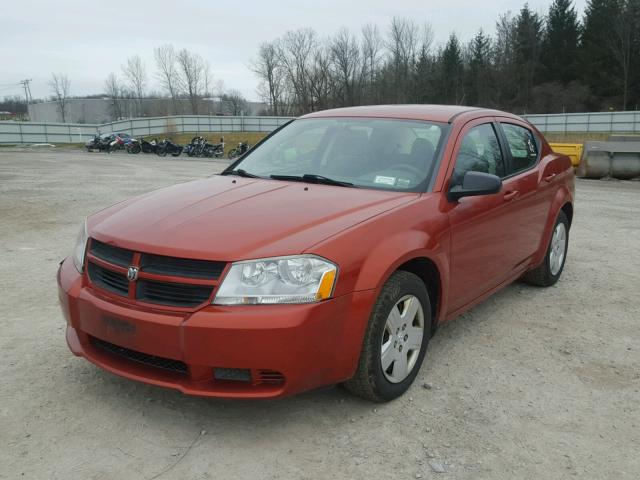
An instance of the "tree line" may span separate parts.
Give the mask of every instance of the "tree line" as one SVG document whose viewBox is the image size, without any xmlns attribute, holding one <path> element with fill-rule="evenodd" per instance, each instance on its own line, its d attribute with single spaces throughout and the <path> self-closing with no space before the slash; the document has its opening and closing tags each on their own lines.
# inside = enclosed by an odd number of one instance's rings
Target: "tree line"
<svg viewBox="0 0 640 480">
<path fill-rule="evenodd" d="M 406 18 L 394 17 L 384 31 L 378 25 L 366 24 L 355 34 L 344 27 L 331 37 L 322 39 L 312 28 L 289 31 L 279 38 L 261 44 L 251 67 L 260 80 L 259 94 L 269 106 L 269 113 L 275 115 L 294 115 L 335 107 L 387 103 L 427 103 L 460 104 L 497 108 L 518 113 L 543 113 L 637 109 L 640 102 L 640 0 L 589 0 L 581 20 L 571 0 L 554 0 L 545 15 L 539 14 L 525 4 L 517 14 L 505 13 L 498 17 L 494 35 L 479 30 L 469 42 L 463 44 L 453 32 L 444 45 L 435 47 L 431 25 Z"/>
<path fill-rule="evenodd" d="M 110 114 L 113 120 L 124 118 L 145 116 L 146 112 L 144 104 L 147 99 L 167 99 L 170 100 L 154 107 L 161 109 L 163 115 L 211 113 L 206 110 L 214 96 L 218 101 L 218 106 L 224 104 L 223 113 L 234 115 L 246 114 L 248 103 L 240 91 L 226 88 L 221 80 L 215 81 L 208 61 L 198 54 L 187 49 L 176 50 L 173 45 L 165 44 L 154 49 L 155 70 L 151 74 L 160 90 L 149 88 L 150 75 L 143 59 L 137 54 L 128 57 L 119 72 L 111 72 L 105 80 L 102 94 L 89 95 L 81 98 L 110 98 Z M 55 102 L 60 119 L 64 124 L 68 119 L 68 103 L 72 99 L 71 82 L 68 75 L 63 73 L 52 73 L 48 84 L 51 95 L 46 99 L 39 99 L 35 102 L 49 100 Z M 17 96 L 10 96 L 0 103 L 0 111 L 4 109 L 18 113 L 26 113 L 27 109 L 26 101 Z"/>
<path fill-rule="evenodd" d="M 160 87 L 160 91 L 148 92 L 148 74 L 144 63 L 139 55 L 130 56 L 122 67 L 120 75 L 111 72 L 104 83 L 104 94 L 112 100 L 112 118 L 119 118 L 130 116 L 143 116 L 143 101 L 145 97 L 162 97 L 170 99 L 170 106 L 165 113 L 170 114 L 186 113 L 196 115 L 205 112 L 204 101 L 212 97 L 216 97 L 226 104 L 227 113 L 234 115 L 246 113 L 247 101 L 238 90 L 224 88 L 224 83 L 220 80 L 214 81 L 209 62 L 197 53 L 185 48 L 178 50 L 172 44 L 165 44 L 154 49 L 155 70 L 154 76 Z M 134 112 L 125 111 L 133 99 Z"/>
</svg>

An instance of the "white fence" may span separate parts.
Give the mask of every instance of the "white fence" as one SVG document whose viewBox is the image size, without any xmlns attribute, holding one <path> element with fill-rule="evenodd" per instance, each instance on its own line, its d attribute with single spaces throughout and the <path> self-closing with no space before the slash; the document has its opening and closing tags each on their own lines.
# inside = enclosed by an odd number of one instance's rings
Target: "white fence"
<svg viewBox="0 0 640 480">
<path fill-rule="evenodd" d="M 211 116 L 176 116 L 133 119 L 98 125 L 94 124 L 79 124 L 16 122 L 10 121 L 0 122 L 0 144 L 69 143 L 84 143 L 98 133 L 124 132 L 136 137 L 151 136 L 155 135 L 159 136 L 177 133 L 270 132 L 291 119 L 287 117 Z"/>
<path fill-rule="evenodd" d="M 269 132 L 292 119 L 288 117 L 230 116 L 205 116 L 185 115 L 176 116 L 133 119 L 98 125 L 92 124 L 77 124 L 18 122 L 8 121 L 0 122 L 0 144 L 67 143 L 84 143 L 98 133 L 125 132 L 135 137 L 158 136 L 175 133 Z M 640 110 L 631 112 L 608 112 L 557 114 L 529 115 L 523 116 L 545 133 L 553 132 L 558 133 L 568 132 L 581 133 L 640 133 Z"/>
<path fill-rule="evenodd" d="M 577 133 L 640 133 L 640 111 L 630 111 L 628 112 L 605 112 L 583 113 L 553 114 L 539 114 L 525 115 L 524 117 L 544 133 L 562 133 L 566 132 Z"/>
</svg>

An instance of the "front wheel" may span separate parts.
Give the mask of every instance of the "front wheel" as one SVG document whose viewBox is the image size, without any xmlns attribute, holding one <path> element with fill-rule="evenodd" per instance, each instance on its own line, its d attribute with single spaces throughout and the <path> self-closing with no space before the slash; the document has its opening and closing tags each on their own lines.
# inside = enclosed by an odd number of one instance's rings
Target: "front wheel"
<svg viewBox="0 0 640 480">
<path fill-rule="evenodd" d="M 569 222 L 565 213 L 561 210 L 558 215 L 547 250 L 543 263 L 533 270 L 526 273 L 522 278 L 526 282 L 533 285 L 545 287 L 555 284 L 561 276 L 564 266 L 568 249 L 569 231 Z"/>
<path fill-rule="evenodd" d="M 396 271 L 383 287 L 374 307 L 364 338 L 362 351 L 357 370 L 353 378 L 344 383 L 345 388 L 357 396 L 377 402 L 389 401 L 400 396 L 410 387 L 417 375 L 426 353 L 431 331 L 431 311 L 428 291 L 420 278 L 410 272 Z"/>
<path fill-rule="evenodd" d="M 157 155 L 163 157 L 165 157 L 167 154 L 167 150 L 165 146 L 158 146 L 156 152 Z"/>
<path fill-rule="evenodd" d="M 228 157 L 229 159 L 233 159 L 237 157 L 238 156 L 237 149 L 234 148 L 228 152 Z"/>
</svg>

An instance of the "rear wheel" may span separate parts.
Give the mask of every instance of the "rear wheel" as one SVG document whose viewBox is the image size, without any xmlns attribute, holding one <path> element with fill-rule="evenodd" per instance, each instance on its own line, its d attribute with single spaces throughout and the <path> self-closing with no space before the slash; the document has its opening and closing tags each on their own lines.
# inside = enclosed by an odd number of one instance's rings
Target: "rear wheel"
<svg viewBox="0 0 640 480">
<path fill-rule="evenodd" d="M 361 355 L 356 373 L 353 378 L 344 383 L 345 388 L 356 395 L 377 402 L 389 401 L 401 395 L 410 387 L 418 373 L 426 352 L 431 332 L 431 312 L 428 292 L 422 280 L 414 274 L 402 270 L 393 274 L 384 286 L 374 307 L 365 336 Z"/>
<path fill-rule="evenodd" d="M 156 151 L 157 155 L 163 157 L 167 155 L 167 151 L 166 146 L 158 146 Z"/>
<path fill-rule="evenodd" d="M 535 269 L 528 272 L 522 277 L 524 281 L 533 285 L 546 287 L 555 284 L 561 276 L 564 266 L 568 249 L 569 229 L 569 223 L 566 214 L 561 210 L 556 221 L 543 263 Z"/>
</svg>

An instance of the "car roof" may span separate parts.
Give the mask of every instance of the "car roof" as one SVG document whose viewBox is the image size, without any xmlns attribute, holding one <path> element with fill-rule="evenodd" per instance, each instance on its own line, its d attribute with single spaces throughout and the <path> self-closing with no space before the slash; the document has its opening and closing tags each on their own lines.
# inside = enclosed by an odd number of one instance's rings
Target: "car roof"
<svg viewBox="0 0 640 480">
<path fill-rule="evenodd" d="M 351 117 L 367 117 L 388 118 L 431 121 L 436 122 L 450 123 L 457 117 L 467 113 L 473 113 L 472 117 L 491 116 L 497 115 L 515 118 L 520 118 L 512 114 L 496 110 L 474 107 L 451 105 L 424 105 L 413 104 L 411 105 L 384 105 L 349 107 L 326 110 L 312 113 L 302 116 L 301 118 Z"/>
</svg>

